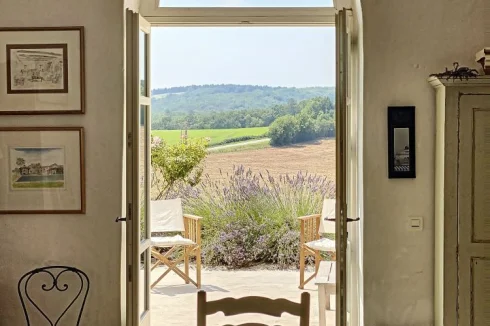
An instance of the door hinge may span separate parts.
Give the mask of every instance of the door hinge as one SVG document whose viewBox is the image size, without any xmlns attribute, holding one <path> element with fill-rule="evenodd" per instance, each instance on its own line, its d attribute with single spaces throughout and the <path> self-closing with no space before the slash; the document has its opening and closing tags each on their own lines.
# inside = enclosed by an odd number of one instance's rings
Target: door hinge
<svg viewBox="0 0 490 326">
<path fill-rule="evenodd" d="M 128 203 L 128 209 L 127 216 L 129 221 L 133 220 L 132 219 L 132 204 L 130 203 Z"/>
<path fill-rule="evenodd" d="M 129 265 L 128 268 L 128 281 L 131 282 L 132 282 L 132 265 Z"/>
<path fill-rule="evenodd" d="M 132 134 L 130 131 L 127 135 L 127 146 L 130 147 L 132 146 Z"/>
</svg>

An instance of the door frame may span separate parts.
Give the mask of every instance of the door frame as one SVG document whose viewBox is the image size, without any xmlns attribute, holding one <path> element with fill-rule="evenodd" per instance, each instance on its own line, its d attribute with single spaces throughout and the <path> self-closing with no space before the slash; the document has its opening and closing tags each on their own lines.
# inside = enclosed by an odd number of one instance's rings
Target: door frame
<svg viewBox="0 0 490 326">
<path fill-rule="evenodd" d="M 351 307 L 351 325 L 363 325 L 363 283 L 362 275 L 363 246 L 362 241 L 363 217 L 363 153 L 362 149 L 363 137 L 363 45 L 362 12 L 360 0 L 334 0 L 334 7 L 304 8 L 171 8 L 159 7 L 159 0 L 134 0 L 133 6 L 139 9 L 139 14 L 148 21 L 152 27 L 201 27 L 224 26 L 231 27 L 270 26 L 274 27 L 303 26 L 316 26 L 335 27 L 335 16 L 339 9 L 349 9 L 352 17 L 349 29 L 350 39 L 349 78 L 349 113 L 347 117 L 347 184 L 353 190 L 346 195 L 350 204 L 346 213 L 350 216 L 362 217 L 355 227 L 349 224 L 348 231 L 357 239 L 351 246 L 351 259 L 355 262 L 357 267 L 349 276 L 350 284 L 356 283 L 357 287 L 351 287 L 348 295 L 359 298 L 355 303 L 355 307 Z"/>
<path fill-rule="evenodd" d="M 285 8 L 223 7 L 218 8 L 202 7 L 183 7 L 179 8 L 159 7 L 159 0 L 140 0 L 139 13 L 154 26 L 265 26 L 335 26 L 336 7 L 296 8 Z"/>
</svg>

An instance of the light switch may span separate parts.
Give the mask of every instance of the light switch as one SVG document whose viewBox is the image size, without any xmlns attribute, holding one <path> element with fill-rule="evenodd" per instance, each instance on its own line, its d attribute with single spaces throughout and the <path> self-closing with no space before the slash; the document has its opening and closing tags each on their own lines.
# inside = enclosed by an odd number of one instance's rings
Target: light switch
<svg viewBox="0 0 490 326">
<path fill-rule="evenodd" d="M 409 229 L 415 231 L 419 231 L 423 230 L 423 218 L 421 217 L 410 217 L 409 220 Z"/>
</svg>

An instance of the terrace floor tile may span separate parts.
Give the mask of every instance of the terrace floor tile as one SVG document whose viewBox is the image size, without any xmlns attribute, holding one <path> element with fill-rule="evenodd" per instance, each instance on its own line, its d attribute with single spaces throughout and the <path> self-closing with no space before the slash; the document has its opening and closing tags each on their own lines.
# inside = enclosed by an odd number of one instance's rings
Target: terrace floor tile
<svg viewBox="0 0 490 326">
<path fill-rule="evenodd" d="M 263 270 L 230 271 L 212 270 L 202 270 L 202 289 L 208 292 L 208 300 L 214 300 L 229 297 L 239 297 L 255 295 L 273 298 L 285 298 L 299 303 L 302 290 L 298 289 L 299 279 L 299 271 Z M 186 285 L 176 274 L 170 273 L 151 291 L 151 326 L 196 326 L 197 290 L 193 285 Z M 222 312 L 208 317 L 208 325 L 238 324 L 246 322 L 260 322 L 268 325 L 295 326 L 299 325 L 299 318 L 286 314 L 280 319 L 273 317 L 252 314 L 229 317 L 224 317 Z M 305 290 L 311 294 L 310 314 L 310 326 L 319 326 L 318 311 L 318 300 L 317 289 L 313 281 L 306 286 Z M 335 326 L 335 310 L 327 311 L 327 326 Z M 163 267 L 155 269 L 152 273 L 152 278 L 155 279 L 164 271 Z M 191 268 L 191 277 L 195 271 Z M 332 296 L 332 301 L 336 300 Z"/>
</svg>

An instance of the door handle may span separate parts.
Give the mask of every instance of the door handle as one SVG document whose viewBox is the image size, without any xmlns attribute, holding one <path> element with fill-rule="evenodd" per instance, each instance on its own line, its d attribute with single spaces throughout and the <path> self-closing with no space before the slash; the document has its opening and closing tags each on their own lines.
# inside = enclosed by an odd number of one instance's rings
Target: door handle
<svg viewBox="0 0 490 326">
<path fill-rule="evenodd" d="M 122 217 L 118 216 L 115 221 L 116 222 L 124 222 L 128 219 L 126 217 Z"/>
<path fill-rule="evenodd" d="M 356 218 L 347 218 L 346 221 L 347 223 L 351 222 L 355 222 L 360 220 L 360 218 L 358 217 Z M 330 221 L 334 222 L 337 220 L 334 218 L 325 218 L 326 221 Z"/>
</svg>

